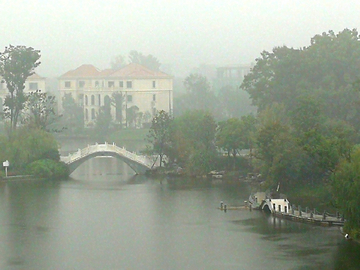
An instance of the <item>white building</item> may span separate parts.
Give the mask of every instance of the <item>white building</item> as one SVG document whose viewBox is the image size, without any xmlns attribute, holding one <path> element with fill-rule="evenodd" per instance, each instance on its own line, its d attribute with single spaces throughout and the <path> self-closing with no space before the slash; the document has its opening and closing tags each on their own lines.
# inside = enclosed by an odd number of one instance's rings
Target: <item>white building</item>
<svg viewBox="0 0 360 270">
<path fill-rule="evenodd" d="M 71 94 L 74 99 L 84 110 L 84 118 L 85 126 L 92 126 L 101 108 L 106 105 L 110 107 L 112 120 L 117 123 L 127 124 L 127 114 L 129 108 L 134 108 L 139 118 L 137 121 L 141 126 L 141 123 L 150 122 L 157 111 L 163 110 L 171 114 L 173 106 L 173 77 L 162 72 L 151 70 L 139 64 L 132 63 L 122 68 L 117 70 L 106 69 L 101 71 L 92 65 L 83 65 L 74 70 L 68 71 L 59 78 L 59 88 L 60 92 L 59 107 L 59 112 L 63 111 L 62 100 L 65 94 Z M 121 97 L 119 102 L 115 104 L 114 97 L 116 94 Z"/>
<path fill-rule="evenodd" d="M 268 204 L 270 204 L 271 205 L 270 210 L 271 212 L 276 213 L 274 212 L 280 213 L 284 213 L 286 214 L 290 212 L 291 206 L 289 201 L 287 200 L 289 199 L 268 199 Z"/>
<path fill-rule="evenodd" d="M 24 93 L 26 93 L 33 92 L 37 90 L 41 90 L 41 92 L 46 92 L 46 78 L 42 77 L 35 73 L 34 74 L 28 77 L 25 83 Z M 9 93 L 8 89 L 7 88 L 6 83 L 1 80 L 0 83 L 0 112 L 3 112 L 3 105 L 5 98 Z"/>
</svg>

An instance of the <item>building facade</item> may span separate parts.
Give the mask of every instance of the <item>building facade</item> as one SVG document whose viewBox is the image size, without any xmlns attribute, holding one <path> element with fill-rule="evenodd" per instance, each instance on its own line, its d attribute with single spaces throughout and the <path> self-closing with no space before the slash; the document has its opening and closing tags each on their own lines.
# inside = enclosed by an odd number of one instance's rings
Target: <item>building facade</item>
<svg viewBox="0 0 360 270">
<path fill-rule="evenodd" d="M 28 77 L 25 83 L 24 93 L 29 94 L 27 93 L 34 92 L 37 90 L 41 90 L 41 92 L 46 92 L 46 78 L 42 77 L 35 73 L 34 74 Z M 0 80 L 0 112 L 2 113 L 4 108 L 3 107 L 4 102 L 5 98 L 9 93 L 5 82 L 4 81 Z"/>
<path fill-rule="evenodd" d="M 59 103 L 59 112 L 63 111 L 63 106 L 62 102 L 66 94 L 70 94 L 77 104 L 83 108 L 84 112 L 84 120 L 85 126 L 89 127 L 94 125 L 97 117 L 102 109 L 106 107 L 110 110 L 112 122 L 128 126 L 140 126 L 144 123 L 149 123 L 157 111 L 163 110 L 171 114 L 173 106 L 173 77 L 162 72 L 151 70 L 139 64 L 132 63 L 118 70 L 100 70 L 92 65 L 83 65 L 74 70 L 68 71 L 59 78 L 59 88 L 60 94 Z M 134 120 L 134 112 L 137 118 Z M 130 112 L 132 115 L 130 123 Z"/>
</svg>

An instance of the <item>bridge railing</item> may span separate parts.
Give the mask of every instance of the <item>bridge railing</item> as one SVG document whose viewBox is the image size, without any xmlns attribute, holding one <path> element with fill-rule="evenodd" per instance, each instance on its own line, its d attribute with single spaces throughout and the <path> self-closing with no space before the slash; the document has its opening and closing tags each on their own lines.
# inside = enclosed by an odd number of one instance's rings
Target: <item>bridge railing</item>
<svg viewBox="0 0 360 270">
<path fill-rule="evenodd" d="M 114 152 L 131 160 L 141 164 L 149 168 L 151 168 L 153 164 L 153 162 L 146 156 L 142 155 L 138 155 L 135 153 L 128 151 L 123 147 L 119 147 L 114 144 L 109 144 L 106 142 L 103 144 L 88 145 L 88 146 L 73 153 L 65 157 L 61 157 L 61 160 L 66 163 L 71 163 L 93 153 L 105 151 Z"/>
</svg>

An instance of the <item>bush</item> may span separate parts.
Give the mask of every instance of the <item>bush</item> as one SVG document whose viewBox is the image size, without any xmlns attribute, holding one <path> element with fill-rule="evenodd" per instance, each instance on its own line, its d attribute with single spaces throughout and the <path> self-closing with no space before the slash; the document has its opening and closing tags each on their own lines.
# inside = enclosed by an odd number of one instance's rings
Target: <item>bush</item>
<svg viewBox="0 0 360 270">
<path fill-rule="evenodd" d="M 60 159 L 60 154 L 58 150 L 56 149 L 51 149 L 43 153 L 41 158 L 44 159 L 50 159 L 55 161 L 59 161 Z"/>
<path fill-rule="evenodd" d="M 42 159 L 51 159 L 59 161 L 58 144 L 53 135 L 42 130 L 38 129 L 31 129 L 26 126 L 22 126 L 24 127 L 19 127 L 16 131 L 12 131 L 9 138 L 0 135 L 0 155 L 1 161 L 9 160 L 10 164 L 12 170 L 23 171 L 29 163 Z"/>
<path fill-rule="evenodd" d="M 33 175 L 37 177 L 46 178 L 54 178 L 58 179 L 61 178 L 65 178 L 69 176 L 69 172 L 68 168 L 66 164 L 62 162 L 57 162 L 53 160 L 49 159 L 40 159 L 42 160 L 38 160 L 31 163 L 27 166 L 27 173 Z"/>
</svg>

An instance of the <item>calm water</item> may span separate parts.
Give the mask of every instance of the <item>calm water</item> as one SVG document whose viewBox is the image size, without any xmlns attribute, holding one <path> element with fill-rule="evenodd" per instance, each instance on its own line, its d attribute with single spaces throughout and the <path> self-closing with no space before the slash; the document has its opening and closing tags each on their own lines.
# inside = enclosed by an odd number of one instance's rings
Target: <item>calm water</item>
<svg viewBox="0 0 360 270">
<path fill-rule="evenodd" d="M 71 180 L 63 181 L 21 182 L 1 183 L 0 190 L 0 269 L 278 269 L 360 269 L 360 249 L 357 244 L 344 240 L 337 228 L 324 228 L 295 223 L 274 218 L 257 211 L 231 210 L 225 213 L 217 209 L 221 200 L 230 205 L 242 205 L 250 193 L 246 185 L 226 186 L 221 184 L 201 183 L 196 184 L 188 179 L 175 184 L 143 177 L 131 177 L 132 171 L 119 161 L 108 158 L 95 158 L 85 163 L 75 171 Z"/>
</svg>

